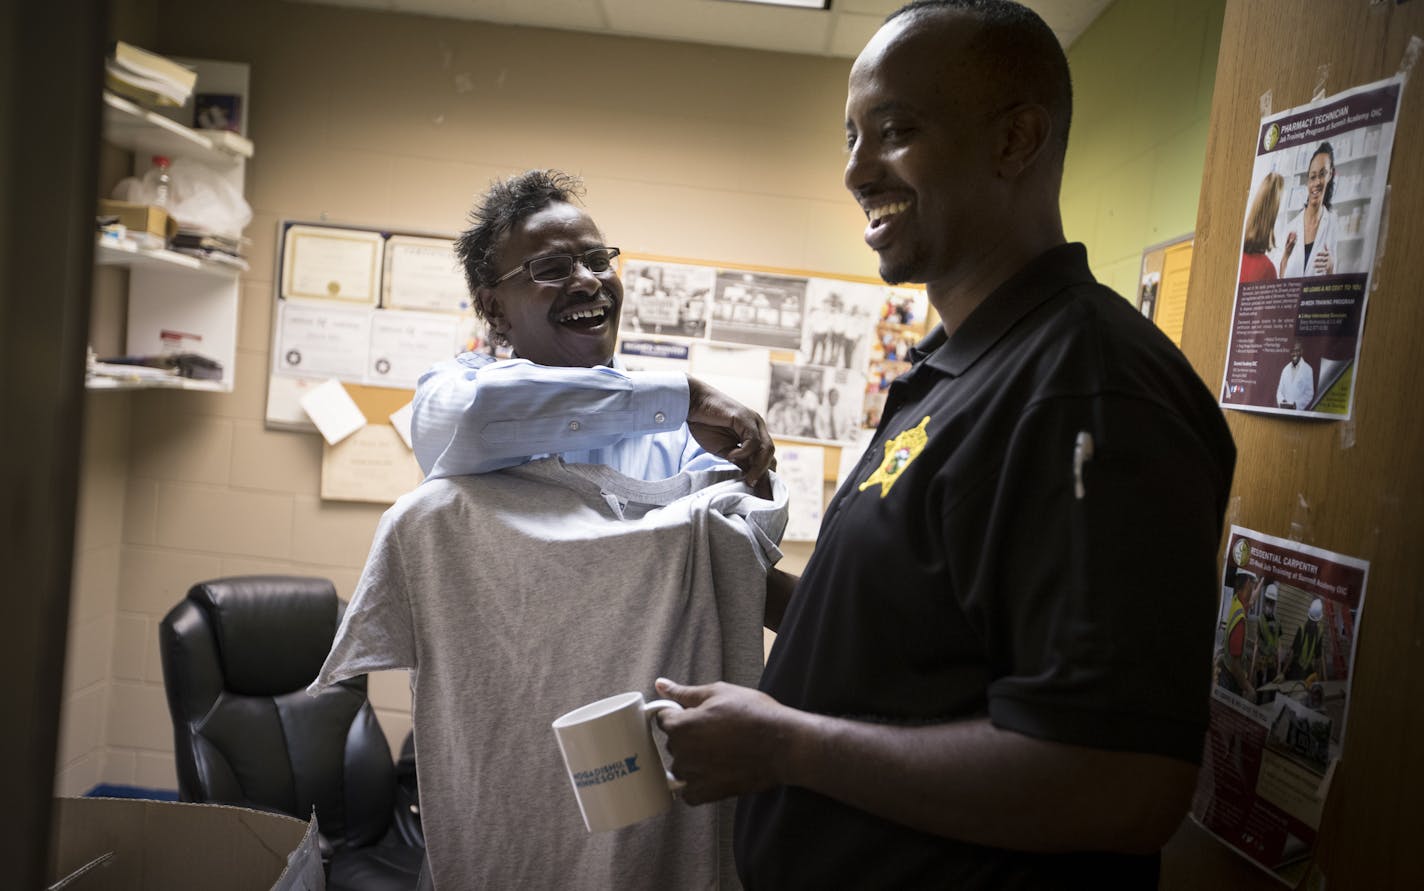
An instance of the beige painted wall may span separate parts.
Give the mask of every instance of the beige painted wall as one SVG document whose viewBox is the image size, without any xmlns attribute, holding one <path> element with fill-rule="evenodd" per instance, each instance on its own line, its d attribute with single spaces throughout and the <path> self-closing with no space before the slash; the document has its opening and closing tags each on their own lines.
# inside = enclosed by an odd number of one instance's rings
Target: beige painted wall
<svg viewBox="0 0 1424 891">
<path fill-rule="evenodd" d="M 195 580 L 264 571 L 328 576 L 348 598 L 360 573 L 381 507 L 323 502 L 317 496 L 321 445 L 317 436 L 267 431 L 263 425 L 276 227 L 284 217 L 455 232 L 474 197 L 492 178 L 532 166 L 559 166 L 586 177 L 589 207 L 609 238 L 624 250 L 862 275 L 875 275 L 875 259 L 862 242 L 863 217 L 841 187 L 844 85 L 850 61 L 457 22 L 265 0 L 236 4 L 119 0 L 116 35 L 169 53 L 251 64 L 250 133 L 258 148 L 248 170 L 252 272 L 243 277 L 235 391 L 231 394 L 147 392 L 91 395 L 62 750 L 56 786 L 77 795 L 100 781 L 173 789 L 172 738 L 158 661 L 156 623 Z M 1076 123 L 1064 199 L 1091 200 L 1091 220 L 1069 206 L 1070 237 L 1086 240 L 1100 270 L 1132 282 L 1135 258 L 1157 224 L 1178 228 L 1178 213 L 1150 214 L 1129 238 L 1103 215 L 1137 212 L 1138 195 L 1116 193 L 1120 206 L 1096 196 L 1103 165 L 1082 143 L 1111 115 L 1092 110 L 1106 101 L 1116 115 L 1132 107 L 1097 93 L 1121 46 L 1089 31 L 1071 53 L 1085 110 Z M 409 696 L 403 674 L 373 676 L 371 697 L 394 748 L 409 728 Z M 99 337 L 115 337 L 122 320 L 122 273 L 107 273 L 95 308 Z M 1176 174 L 1199 182 L 1202 133 L 1189 128 L 1153 150 L 1185 159 Z M 804 564 L 810 546 L 793 544 L 784 565 L 794 571 Z M 1150 26 L 1143 0 L 1130 1 L 1131 22 Z M 1193 109 L 1202 74 L 1182 83 Z M 1170 158 L 1154 161 L 1152 176 L 1169 177 Z M 1158 84 L 1153 100 L 1171 101 L 1170 90 Z M 1197 50 L 1214 43 L 1203 23 Z M 1113 35 L 1126 25 L 1109 19 Z"/>
</svg>

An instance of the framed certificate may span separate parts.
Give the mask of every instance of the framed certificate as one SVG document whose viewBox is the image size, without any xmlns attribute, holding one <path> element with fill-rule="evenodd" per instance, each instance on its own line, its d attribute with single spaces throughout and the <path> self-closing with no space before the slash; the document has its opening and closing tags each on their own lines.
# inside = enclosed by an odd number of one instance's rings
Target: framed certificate
<svg viewBox="0 0 1424 891">
<path fill-rule="evenodd" d="M 360 229 L 291 225 L 285 230 L 282 253 L 281 298 L 332 301 L 355 305 L 374 306 L 378 300 L 382 266 L 384 237 L 380 232 Z"/>
</svg>

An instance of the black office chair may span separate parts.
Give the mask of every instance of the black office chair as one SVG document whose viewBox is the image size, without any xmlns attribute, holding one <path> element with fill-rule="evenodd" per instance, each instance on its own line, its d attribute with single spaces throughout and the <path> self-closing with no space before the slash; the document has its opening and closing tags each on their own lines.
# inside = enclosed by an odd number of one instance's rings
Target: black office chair
<svg viewBox="0 0 1424 891">
<path fill-rule="evenodd" d="M 164 684 L 175 731 L 175 752 L 181 800 L 231 804 L 282 812 L 306 821 L 315 807 L 327 864 L 329 888 L 377 891 L 414 888 L 425 852 L 394 830 L 397 789 L 396 765 L 367 698 L 365 675 L 349 680 L 315 698 L 305 692 L 323 664 L 346 606 L 327 579 L 279 576 L 247 576 L 197 583 L 159 624 Z"/>
</svg>

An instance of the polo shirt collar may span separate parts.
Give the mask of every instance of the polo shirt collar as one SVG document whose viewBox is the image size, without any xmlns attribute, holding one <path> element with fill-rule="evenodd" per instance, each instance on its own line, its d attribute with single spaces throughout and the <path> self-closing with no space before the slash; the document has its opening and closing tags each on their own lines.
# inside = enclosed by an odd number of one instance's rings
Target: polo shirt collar
<svg viewBox="0 0 1424 891">
<path fill-rule="evenodd" d="M 937 325 L 933 331 L 911 351 L 911 361 L 917 363 L 923 358 L 927 365 L 953 376 L 961 375 L 1022 318 L 1066 287 L 1096 281 L 1088 267 L 1086 249 L 1081 243 L 1067 243 L 1051 248 L 1038 256 L 993 291 L 970 315 L 952 336 L 946 336 L 942 325 Z"/>
</svg>

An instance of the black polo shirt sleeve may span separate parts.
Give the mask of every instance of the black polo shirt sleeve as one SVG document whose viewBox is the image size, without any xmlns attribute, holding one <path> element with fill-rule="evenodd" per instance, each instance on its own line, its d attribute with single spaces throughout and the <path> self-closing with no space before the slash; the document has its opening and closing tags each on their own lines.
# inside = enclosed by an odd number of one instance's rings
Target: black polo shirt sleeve
<svg viewBox="0 0 1424 891">
<path fill-rule="evenodd" d="M 1174 411 L 1140 394 L 1099 392 L 1088 395 L 1056 395 L 1026 407 L 1010 437 L 1000 473 L 985 483 L 979 497 L 950 501 L 945 518 L 946 536 L 963 536 L 977 523 L 988 560 L 964 588 L 962 607 L 982 627 L 992 679 L 987 690 L 989 717 L 995 725 L 1039 738 L 1091 747 L 1153 753 L 1199 763 L 1205 727 L 1214 616 L 1214 568 L 1221 513 L 1218 487 L 1202 484 L 1220 473 L 1192 425 Z M 1079 442 L 1091 436 L 1091 458 Z"/>
</svg>

